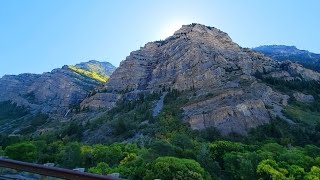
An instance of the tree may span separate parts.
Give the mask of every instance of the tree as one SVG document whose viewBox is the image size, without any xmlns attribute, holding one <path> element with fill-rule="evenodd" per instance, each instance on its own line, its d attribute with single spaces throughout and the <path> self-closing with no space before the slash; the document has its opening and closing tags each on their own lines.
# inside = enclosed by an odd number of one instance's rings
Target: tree
<svg viewBox="0 0 320 180">
<path fill-rule="evenodd" d="M 209 149 L 207 145 L 202 145 L 197 156 L 197 162 L 199 162 L 201 166 L 202 167 L 210 174 L 213 179 L 219 179 L 219 177 L 221 173 L 221 168 L 218 162 L 213 160 L 213 158 L 211 157 Z"/>
<path fill-rule="evenodd" d="M 69 168 L 74 168 L 80 165 L 82 161 L 82 157 L 81 153 L 80 144 L 76 142 L 72 142 L 74 143 L 69 143 L 59 154 L 59 162 L 61 166 Z"/>
<path fill-rule="evenodd" d="M 183 149 L 184 150 L 188 148 L 192 148 L 193 146 L 192 140 L 191 140 L 189 136 L 185 134 L 175 133 L 174 133 L 170 140 L 171 144 L 172 144 Z"/>
<path fill-rule="evenodd" d="M 286 169 L 280 168 L 276 161 L 269 159 L 267 159 L 260 162 L 257 168 L 257 171 L 258 175 L 264 179 L 284 180 L 288 180 L 290 179 L 285 176 L 289 173 L 288 172 Z"/>
<path fill-rule="evenodd" d="M 89 168 L 89 172 L 97 174 L 106 175 L 110 172 L 110 167 L 107 163 L 103 162 L 99 162 L 101 163 L 98 163 L 96 167 Z"/>
<path fill-rule="evenodd" d="M 93 148 L 93 153 L 92 151 L 93 157 L 93 159 L 95 163 L 104 162 L 108 163 L 110 167 L 111 167 L 117 164 L 124 158 L 124 154 L 123 154 L 121 145 L 119 144 L 113 144 L 109 146 L 99 145 L 95 145 Z"/>
<path fill-rule="evenodd" d="M 250 179 L 257 176 L 255 170 L 261 158 L 259 155 L 254 152 L 247 152 L 243 153 L 239 152 L 232 152 L 230 153 L 226 153 L 224 156 L 224 167 L 227 175 L 235 179 Z"/>
<path fill-rule="evenodd" d="M 277 159 L 280 161 L 278 162 L 283 161 L 291 165 L 293 165 L 295 164 L 300 166 L 304 168 L 305 169 L 310 169 L 313 163 L 314 163 L 314 159 L 310 157 L 305 155 L 303 151 L 295 149 L 291 149 L 278 156 Z"/>
<path fill-rule="evenodd" d="M 307 173 L 305 177 L 303 178 L 306 180 L 320 180 L 320 167 L 316 166 L 313 166 L 311 169 L 311 171 Z"/>
<path fill-rule="evenodd" d="M 2 146 L 0 146 L 0 156 L 6 155 L 5 154 L 5 152 L 2 148 Z"/>
<path fill-rule="evenodd" d="M 29 142 L 21 142 L 23 143 L 19 143 L 7 146 L 5 149 L 5 154 L 11 158 L 17 160 L 25 161 L 29 162 L 33 162 L 36 160 L 37 156 L 37 150 L 35 145 Z"/>
<path fill-rule="evenodd" d="M 195 179 L 200 180 L 205 179 L 205 172 L 198 162 L 195 161 L 190 159 L 183 159 L 172 157 L 158 157 L 152 164 L 152 165 L 151 169 L 147 172 L 148 179 L 153 179 L 158 178 L 166 180 L 172 179 L 183 180 L 193 180 Z"/>
<path fill-rule="evenodd" d="M 292 165 L 288 167 L 288 170 L 291 177 L 292 175 L 295 179 L 299 180 L 302 180 L 305 174 L 305 172 L 303 168 L 297 165 Z"/>
</svg>

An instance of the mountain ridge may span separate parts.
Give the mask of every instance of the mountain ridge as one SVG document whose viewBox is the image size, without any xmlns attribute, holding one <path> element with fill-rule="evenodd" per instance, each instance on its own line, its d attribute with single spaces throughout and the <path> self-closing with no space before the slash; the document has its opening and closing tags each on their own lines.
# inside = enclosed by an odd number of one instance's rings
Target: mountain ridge
<svg viewBox="0 0 320 180">
<path fill-rule="evenodd" d="M 260 46 L 252 49 L 258 52 L 262 53 L 269 57 L 282 62 L 283 61 L 289 60 L 300 64 L 307 68 L 320 72 L 320 54 L 313 53 L 306 50 L 301 50 L 295 47 L 296 46 L 276 45 L 263 45 L 265 46 Z"/>
</svg>

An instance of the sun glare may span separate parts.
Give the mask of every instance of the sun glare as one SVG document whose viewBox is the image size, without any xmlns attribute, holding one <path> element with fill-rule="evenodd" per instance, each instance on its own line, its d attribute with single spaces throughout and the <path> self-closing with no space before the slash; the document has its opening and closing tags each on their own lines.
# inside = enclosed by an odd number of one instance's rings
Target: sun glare
<svg viewBox="0 0 320 180">
<path fill-rule="evenodd" d="M 186 25 L 187 24 L 182 22 L 176 21 L 178 22 L 167 23 L 169 24 L 164 25 L 163 29 L 160 32 L 160 38 L 163 40 L 170 36 L 174 34 L 175 31 L 179 30 L 182 26 L 182 25 Z"/>
</svg>

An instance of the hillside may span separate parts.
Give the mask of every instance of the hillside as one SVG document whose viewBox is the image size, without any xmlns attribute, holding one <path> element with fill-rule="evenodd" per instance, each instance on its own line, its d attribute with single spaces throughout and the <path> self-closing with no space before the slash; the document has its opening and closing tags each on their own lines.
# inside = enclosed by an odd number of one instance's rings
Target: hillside
<svg viewBox="0 0 320 180">
<path fill-rule="evenodd" d="M 77 68 L 69 68 L 77 66 L 64 66 L 64 67 L 52 70 L 51 72 L 41 74 L 33 74 L 7 75 L 0 79 L 0 102 L 10 102 L 15 104 L 19 108 L 24 107 L 25 110 L 29 112 L 28 115 L 31 116 L 38 114 L 42 114 L 50 116 L 51 119 L 62 119 L 75 108 L 93 91 L 107 81 L 111 72 L 115 69 L 115 67 L 111 67 L 108 72 L 104 72 L 103 74 L 85 69 Z M 25 124 L 21 122 L 25 121 L 29 121 L 24 118 L 20 117 L 21 119 L 12 128 L 17 128 L 24 127 L 28 122 Z M 11 125 L 5 125 L 1 124 L 1 127 L 11 127 Z M 10 128 L 6 128 L 7 131 L 13 130 Z M 108 68 L 100 66 L 102 69 Z M 4 110 L 5 106 L 0 109 Z"/>
</svg>

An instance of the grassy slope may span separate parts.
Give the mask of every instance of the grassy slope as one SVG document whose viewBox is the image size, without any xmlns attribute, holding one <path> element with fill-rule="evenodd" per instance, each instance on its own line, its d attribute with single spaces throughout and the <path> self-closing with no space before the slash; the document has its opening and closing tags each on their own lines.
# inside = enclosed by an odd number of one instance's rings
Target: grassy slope
<svg viewBox="0 0 320 180">
<path fill-rule="evenodd" d="M 83 75 L 96 80 L 103 83 L 107 82 L 109 78 L 110 77 L 106 75 L 102 75 L 96 72 L 91 71 L 87 71 L 82 69 L 75 66 L 68 66 L 68 68 L 75 72 Z"/>
</svg>

